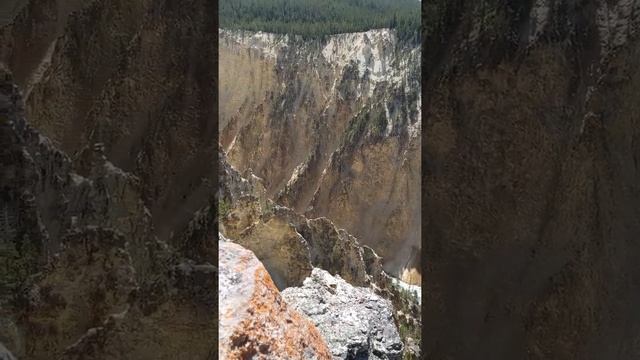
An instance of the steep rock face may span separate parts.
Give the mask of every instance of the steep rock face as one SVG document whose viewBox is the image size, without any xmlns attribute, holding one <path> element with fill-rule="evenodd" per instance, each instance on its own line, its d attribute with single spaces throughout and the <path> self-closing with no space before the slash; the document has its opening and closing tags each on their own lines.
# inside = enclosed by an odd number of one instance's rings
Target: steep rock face
<svg viewBox="0 0 640 360">
<path fill-rule="evenodd" d="M 330 36 L 326 41 L 304 41 L 298 38 L 281 35 L 220 30 L 220 73 L 220 130 L 222 148 L 228 152 L 229 162 L 243 172 L 249 169 L 264 181 L 267 196 L 288 207 L 311 218 L 327 217 L 384 256 L 386 269 L 394 274 L 401 274 L 403 268 L 418 265 L 411 255 L 420 249 L 419 201 L 412 195 L 420 189 L 420 84 L 419 49 L 399 43 L 393 31 L 382 29 L 361 33 Z"/>
<path fill-rule="evenodd" d="M 116 228 L 126 236 L 135 239 L 134 247 L 141 250 L 153 243 L 151 219 L 139 196 L 139 180 L 115 167 L 103 157 L 98 146 L 92 154 L 87 178 L 72 172 L 73 165 L 68 156 L 53 146 L 48 138 L 41 135 L 27 123 L 24 117 L 24 107 L 19 90 L 12 82 L 11 74 L 0 68 L 0 76 L 3 82 L 0 91 L 0 113 L 3 117 L 2 130 L 2 159 L 3 169 L 1 181 L 4 191 L 2 200 L 2 238 L 7 246 L 7 251 L 17 251 L 27 258 L 39 263 L 61 249 L 65 233 L 72 229 L 89 225 Z M 144 254 L 136 254 L 136 261 L 140 261 L 139 276 L 145 276 Z"/>
<path fill-rule="evenodd" d="M 62 350 L 73 343 L 84 334 L 86 330 L 99 325 L 109 315 L 126 311 L 130 295 L 135 291 L 138 285 L 135 279 L 135 271 L 123 237 L 108 230 L 90 228 L 84 231 L 77 231 L 64 238 L 64 249 L 39 276 L 39 281 L 30 289 L 26 299 L 29 308 L 20 315 L 19 325 L 23 328 L 25 348 L 22 353 L 24 357 L 41 359 L 60 356 Z"/>
<path fill-rule="evenodd" d="M 344 230 L 338 228 L 327 218 L 308 219 L 286 207 L 280 206 L 267 199 L 261 180 L 250 173 L 246 174 L 252 181 L 245 179 L 231 166 L 227 163 L 225 153 L 220 153 L 220 183 L 219 195 L 220 231 L 234 242 L 251 249 L 262 262 L 279 289 L 302 286 L 306 278 L 310 275 L 313 267 L 321 268 L 353 285 L 369 288 L 371 292 L 391 301 L 394 319 L 399 325 L 401 339 L 411 345 L 405 354 L 408 359 L 420 358 L 420 348 L 414 344 L 419 343 L 421 323 L 419 299 L 401 287 L 383 269 L 382 260 L 372 248 L 361 245 L 356 238 Z"/>
<path fill-rule="evenodd" d="M 212 360 L 216 358 L 217 345 L 215 341 L 218 329 L 215 315 L 217 300 L 215 282 L 217 271 L 214 266 L 207 264 L 195 264 L 190 261 L 185 261 L 167 268 L 170 278 L 155 282 L 151 287 L 143 288 L 135 294 L 132 304 L 127 311 L 110 315 L 101 325 L 90 329 L 74 343 L 66 348 L 61 358 L 67 360 L 113 360 L 158 359 L 169 360 L 183 357 Z"/>
<path fill-rule="evenodd" d="M 299 285 L 311 273 L 311 265 L 308 245 L 304 238 L 296 231 L 295 227 L 283 218 L 272 216 L 253 223 L 249 227 L 242 229 L 241 235 L 234 232 L 228 232 L 230 237 L 238 236 L 236 241 L 250 249 L 264 262 L 274 280 L 280 289 L 290 286 Z M 236 218 L 243 209 L 236 209 L 227 217 L 231 219 Z"/>
<path fill-rule="evenodd" d="M 27 99 L 27 110 L 30 122 L 74 160 L 82 159 L 95 143 L 102 143 L 107 159 L 118 167 L 137 176 L 144 185 L 142 189 L 145 204 L 157 220 L 156 233 L 163 240 L 184 229 L 194 212 L 206 205 L 207 194 L 214 193 L 215 157 L 215 81 L 214 45 L 217 40 L 214 23 L 214 2 L 200 0 L 178 3 L 168 0 L 105 1 L 33 0 L 0 35 L 2 58 L 19 77 Z M 77 171 L 82 175 L 88 174 L 81 161 L 76 161 Z M 30 44 L 38 49 L 22 48 L 23 44 Z M 36 62 L 35 66 L 27 66 L 26 62 Z"/>
<path fill-rule="evenodd" d="M 638 104 L 640 44 L 637 39 L 640 1 L 619 1 L 519 1 L 515 2 L 483 1 L 434 2 L 430 14 L 435 22 L 427 39 L 425 110 L 426 116 L 424 150 L 425 182 L 423 208 L 427 258 L 424 322 L 428 324 L 424 346 L 430 358 L 577 359 L 632 358 L 640 357 L 637 342 L 640 337 L 640 289 L 638 280 L 640 247 L 638 148 Z"/>
<path fill-rule="evenodd" d="M 219 200 L 224 206 L 220 211 L 220 229 L 224 235 L 254 252 L 263 263 L 280 289 L 292 286 L 300 286 L 310 274 L 313 266 L 320 267 L 334 274 L 338 274 L 354 284 L 366 286 L 385 277 L 380 258 L 373 250 L 363 248 L 356 239 L 345 231 L 339 229 L 327 218 L 309 219 L 286 207 L 280 206 L 267 199 L 260 180 L 248 181 L 226 162 L 226 155 L 220 154 L 220 183 Z"/>
<path fill-rule="evenodd" d="M 336 228 L 334 224 L 327 218 L 318 218 L 316 219 L 300 219 L 296 226 L 309 245 L 311 262 L 317 267 L 324 269 L 330 269 L 344 277 L 351 284 L 362 286 L 366 286 L 373 281 L 383 272 L 380 257 L 373 253 L 368 263 L 365 254 L 369 249 L 362 247 L 356 239 L 344 230 Z"/>
<path fill-rule="evenodd" d="M 324 270 L 314 268 L 312 275 L 305 280 L 302 287 L 293 287 L 285 289 L 282 293 L 283 298 L 295 309 L 307 315 L 323 335 L 329 346 L 334 359 L 402 359 L 403 345 L 394 322 L 393 309 L 390 302 L 373 293 L 372 289 L 353 287 L 339 277 L 334 277 Z"/>
<path fill-rule="evenodd" d="M 166 249 L 168 253 L 152 282 L 141 283 L 126 297 L 128 305 L 124 311 L 110 314 L 99 324 L 89 329 L 73 343 L 65 348 L 61 358 L 70 360 L 163 359 L 173 359 L 183 357 L 198 359 L 214 359 L 217 348 L 215 341 L 218 331 L 215 313 L 217 302 L 217 290 L 216 286 L 217 268 L 207 262 L 198 262 L 181 256 L 180 252 L 170 252 Z M 154 255 L 160 259 L 163 255 L 158 250 Z M 86 293 L 86 287 L 82 286 L 81 294 Z M 91 315 L 95 314 L 96 309 L 91 307 Z M 113 276 L 106 276 L 107 280 L 112 281 Z M 189 232 L 181 237 L 188 237 Z"/>
<path fill-rule="evenodd" d="M 354 286 L 369 287 L 377 294 L 391 301 L 395 311 L 394 316 L 400 327 L 403 341 L 419 343 L 421 324 L 419 300 L 413 293 L 416 289 L 408 291 L 384 271 L 381 258 L 369 247 L 361 245 L 357 239 L 346 231 L 338 228 L 327 218 L 308 219 L 288 208 L 274 204 L 267 199 L 260 179 L 249 173 L 247 174 L 251 181 L 244 178 L 227 162 L 225 154 L 221 153 L 219 159 L 220 178 L 219 199 L 220 231 L 235 242 L 252 250 L 263 263 L 280 290 L 292 286 L 302 286 L 303 282 L 310 274 L 313 267 L 322 269 L 333 275 L 337 276 Z M 420 352 L 414 345 L 410 353 L 419 358 Z M 287 242 L 288 237 L 294 235 L 295 242 Z"/>
<path fill-rule="evenodd" d="M 329 360 L 331 356 L 326 344 L 315 326 L 307 319 L 291 308 L 284 302 L 266 270 L 252 252 L 226 240 L 223 235 L 220 235 L 219 251 L 220 281 L 219 306 L 220 326 L 218 355 L 220 359 L 242 359 L 249 358 L 272 359 L 306 359 Z"/>
<path fill-rule="evenodd" d="M 188 240 L 198 245 L 215 218 L 196 214 L 185 231 L 171 238 L 182 248 L 175 249 L 155 238 L 151 214 L 144 206 L 139 193 L 139 180 L 106 161 L 99 144 L 87 156 L 88 178 L 74 173 L 72 161 L 25 121 L 22 98 L 8 71 L 0 67 L 0 189 L 0 258 L 3 264 L 0 275 L 0 341 L 20 359 L 48 359 L 53 358 L 86 359 L 172 359 L 181 356 L 197 359 L 213 358 L 217 326 L 215 322 L 216 269 L 211 264 L 214 260 L 201 250 L 200 258 L 190 259 Z"/>
</svg>

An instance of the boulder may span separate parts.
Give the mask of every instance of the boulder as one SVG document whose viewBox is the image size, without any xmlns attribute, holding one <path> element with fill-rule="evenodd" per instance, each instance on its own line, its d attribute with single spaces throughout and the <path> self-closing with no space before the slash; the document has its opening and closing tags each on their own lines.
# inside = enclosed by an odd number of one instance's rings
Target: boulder
<svg viewBox="0 0 640 360">
<path fill-rule="evenodd" d="M 308 316 L 321 332 L 330 348 L 334 359 L 402 359 L 404 347 L 393 317 L 393 308 L 391 302 L 375 294 L 370 288 L 354 287 L 338 276 L 334 277 L 326 271 L 318 268 L 314 268 L 310 277 L 305 280 L 302 287 L 285 289 L 281 294 L 288 304 Z"/>
<path fill-rule="evenodd" d="M 272 359 L 332 359 L 329 349 L 318 330 L 309 320 L 287 305 L 281 296 L 265 268 L 252 252 L 237 244 L 228 241 L 220 234 L 219 253 L 219 342 L 218 358 L 223 359 L 265 358 Z"/>
</svg>

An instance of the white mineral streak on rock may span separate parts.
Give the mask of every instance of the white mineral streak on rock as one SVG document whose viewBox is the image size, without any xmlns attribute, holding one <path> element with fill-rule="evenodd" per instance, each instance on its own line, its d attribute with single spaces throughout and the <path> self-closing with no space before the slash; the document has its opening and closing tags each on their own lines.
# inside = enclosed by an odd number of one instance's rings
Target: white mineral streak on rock
<svg viewBox="0 0 640 360">
<path fill-rule="evenodd" d="M 297 36 L 259 32 L 219 29 L 220 38 L 226 45 L 241 51 L 248 49 L 260 56 L 278 61 L 286 56 L 287 60 L 294 59 L 301 65 L 313 64 L 317 73 L 318 67 L 327 66 L 334 74 L 329 93 L 340 95 L 336 88 L 350 63 L 356 66 L 357 74 L 362 81 L 358 82 L 355 90 L 358 98 L 378 96 L 374 93 L 382 82 L 403 90 L 408 95 L 418 91 L 419 84 L 409 78 L 408 69 L 415 69 L 420 62 L 421 48 L 417 46 L 410 48 L 400 44 L 395 31 L 391 29 L 375 29 L 364 32 L 329 35 L 326 40 L 306 41 Z M 410 125 L 409 132 L 413 137 L 419 135 L 421 118 L 406 123 Z M 389 122 L 399 120 L 392 116 L 392 120 L 388 121 L 386 134 L 389 135 L 395 124 Z M 334 99 L 327 95 L 324 112 L 334 103 Z M 235 144 L 235 137 L 226 150 L 231 150 Z M 291 51 L 295 51 L 295 55 L 291 57 Z M 287 83 L 282 83 L 284 89 Z"/>
<path fill-rule="evenodd" d="M 398 42 L 395 31 L 390 29 L 377 29 L 364 32 L 339 34 L 329 36 L 320 53 L 324 61 L 341 70 L 351 62 L 355 61 L 359 71 L 359 76 L 363 77 L 367 71 L 369 78 L 372 82 L 387 81 L 399 82 L 402 78 L 401 72 L 407 60 L 397 56 L 396 49 Z M 238 31 L 219 29 L 221 38 L 255 50 L 263 56 L 277 59 L 293 41 L 299 42 L 300 38 L 287 35 L 260 32 Z M 310 46 L 299 45 L 296 48 L 308 52 L 307 59 L 310 63 L 318 60 Z M 409 58 L 419 55 L 419 48 L 411 50 Z"/>
<path fill-rule="evenodd" d="M 357 66 L 360 77 L 364 77 L 366 72 L 373 83 L 384 81 L 399 80 L 398 74 L 401 68 L 395 50 L 398 43 L 395 31 L 388 29 L 378 29 L 365 32 L 341 34 L 331 36 L 322 50 L 322 54 L 324 58 L 328 63 L 337 68 L 342 69 L 354 60 Z"/>
<path fill-rule="evenodd" d="M 301 163 L 294 169 L 290 179 L 288 181 L 286 186 L 289 188 L 293 187 L 298 180 L 301 174 L 302 174 L 306 171 L 308 164 L 306 161 Z"/>
<path fill-rule="evenodd" d="M 290 39 L 288 35 L 277 34 L 261 32 L 237 31 L 219 29 L 220 36 L 228 40 L 236 42 L 238 44 L 255 50 L 263 56 L 276 59 L 283 49 L 287 47 Z"/>
<path fill-rule="evenodd" d="M 418 99 L 416 105 L 417 112 L 416 121 L 412 123 L 409 120 L 409 125 L 408 130 L 410 137 L 415 138 L 417 138 L 421 136 L 421 107 L 422 103 L 421 96 L 421 92 L 418 92 Z"/>
<path fill-rule="evenodd" d="M 389 108 L 387 102 L 384 103 L 385 112 L 385 116 L 387 124 L 385 131 L 385 135 L 387 136 L 392 133 L 393 127 L 393 121 L 390 115 Z"/>
</svg>

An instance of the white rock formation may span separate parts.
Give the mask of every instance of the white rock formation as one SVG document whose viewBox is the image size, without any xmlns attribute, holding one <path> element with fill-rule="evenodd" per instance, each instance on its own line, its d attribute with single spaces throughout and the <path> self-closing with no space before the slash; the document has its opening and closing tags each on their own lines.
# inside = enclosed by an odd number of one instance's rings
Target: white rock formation
<svg viewBox="0 0 640 360">
<path fill-rule="evenodd" d="M 282 292 L 282 296 L 289 305 L 307 315 L 323 335 L 332 353 L 334 359 L 402 359 L 403 345 L 393 319 L 393 309 L 391 303 L 377 295 L 370 288 L 353 287 L 338 276 L 334 277 L 324 270 L 315 268 L 310 277 L 306 279 L 303 286 L 298 288 L 287 288 Z"/>
</svg>

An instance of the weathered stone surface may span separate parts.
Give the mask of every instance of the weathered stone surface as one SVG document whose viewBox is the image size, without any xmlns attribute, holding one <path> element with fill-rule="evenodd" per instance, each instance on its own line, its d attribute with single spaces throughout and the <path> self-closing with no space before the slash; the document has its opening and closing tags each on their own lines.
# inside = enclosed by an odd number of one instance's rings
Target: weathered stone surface
<svg viewBox="0 0 640 360">
<path fill-rule="evenodd" d="M 181 358 L 216 360 L 217 346 L 215 341 L 217 334 L 216 312 L 217 298 L 215 283 L 217 275 L 215 267 L 207 264 L 197 265 L 182 262 L 170 269 L 171 276 L 167 279 L 160 279 L 151 286 L 142 287 L 135 295 L 130 307 L 123 312 L 110 315 L 102 324 L 90 329 L 74 343 L 65 349 L 62 356 L 62 360 L 149 360 L 156 359 L 169 360 Z"/>
<path fill-rule="evenodd" d="M 322 269 L 314 268 L 311 276 L 305 280 L 304 285 L 298 288 L 288 288 L 283 291 L 282 295 L 286 302 L 309 317 L 316 325 L 326 340 L 330 348 L 334 359 L 402 359 L 403 345 L 394 321 L 394 310 L 390 302 L 377 295 L 370 288 L 353 287 L 338 276 L 334 277 Z"/>
<path fill-rule="evenodd" d="M 21 258 L 33 266 L 44 263 L 54 254 L 62 249 L 64 237 L 68 231 L 88 226 L 97 226 L 116 229 L 123 235 L 131 240 L 130 250 L 137 268 L 136 276 L 144 278 L 152 266 L 145 254 L 146 248 L 156 246 L 150 215 L 139 196 L 140 184 L 138 179 L 116 167 L 104 158 L 99 145 L 91 154 L 86 178 L 74 172 L 71 159 L 26 122 L 21 95 L 8 71 L 2 74 L 3 82 L 0 92 L 0 112 L 5 120 L 0 126 L 3 149 L 0 158 L 3 168 L 0 184 L 5 191 L 0 203 L 2 241 L 6 251 L 14 252 L 20 249 Z M 32 266 L 27 272 L 36 271 Z"/>
<path fill-rule="evenodd" d="M 18 324 L 23 328 L 26 346 L 24 353 L 28 358 L 42 358 L 59 356 L 64 348 L 72 344 L 88 329 L 100 325 L 108 315 L 125 311 L 129 305 L 130 297 L 138 287 L 131 259 L 125 247 L 125 240 L 122 236 L 110 231 L 99 228 L 90 228 L 83 231 L 77 231 L 63 239 L 63 250 L 47 268 L 25 296 L 29 306 L 21 312 Z"/>
<path fill-rule="evenodd" d="M 252 179 L 257 180 L 254 178 L 248 179 L 244 177 L 234 168 L 229 163 L 225 152 L 219 149 L 218 156 L 218 173 L 219 177 L 218 198 L 229 202 L 233 203 L 246 196 L 258 196 L 261 191 L 259 184 L 251 181 Z"/>
<path fill-rule="evenodd" d="M 182 256 L 200 263 L 214 263 L 217 256 L 215 234 L 216 234 L 217 216 L 212 196 L 210 204 L 195 212 L 193 218 L 184 231 L 173 235 L 169 242 Z"/>
<path fill-rule="evenodd" d="M 283 289 L 287 287 L 301 285 L 304 279 L 310 274 L 312 269 L 307 242 L 296 230 L 294 226 L 280 218 L 275 217 L 256 223 L 246 229 L 236 242 L 250 249 L 266 266 L 279 289 Z"/>
<path fill-rule="evenodd" d="M 219 264 L 220 268 L 219 281 L 219 313 L 220 319 L 218 355 L 220 359 L 244 359 L 248 358 L 271 359 L 331 359 L 329 349 L 317 329 L 310 321 L 288 306 L 281 296 L 266 270 L 251 251 L 245 249 L 238 245 L 225 240 L 224 236 L 220 235 L 219 252 Z"/>
<path fill-rule="evenodd" d="M 215 127 L 215 51 L 214 2 L 197 0 L 178 3 L 162 0 L 107 1 L 103 0 L 32 0 L 10 14 L 11 23 L 0 28 L 0 59 L 13 71 L 14 77 L 2 67 L 0 76 L 0 263 L 0 341 L 20 359 L 205 359 L 214 359 L 217 352 L 216 294 L 215 241 L 215 211 L 212 200 L 215 189 L 215 143 L 211 142 Z M 8 4 L 0 5 L 3 15 Z"/>
</svg>

